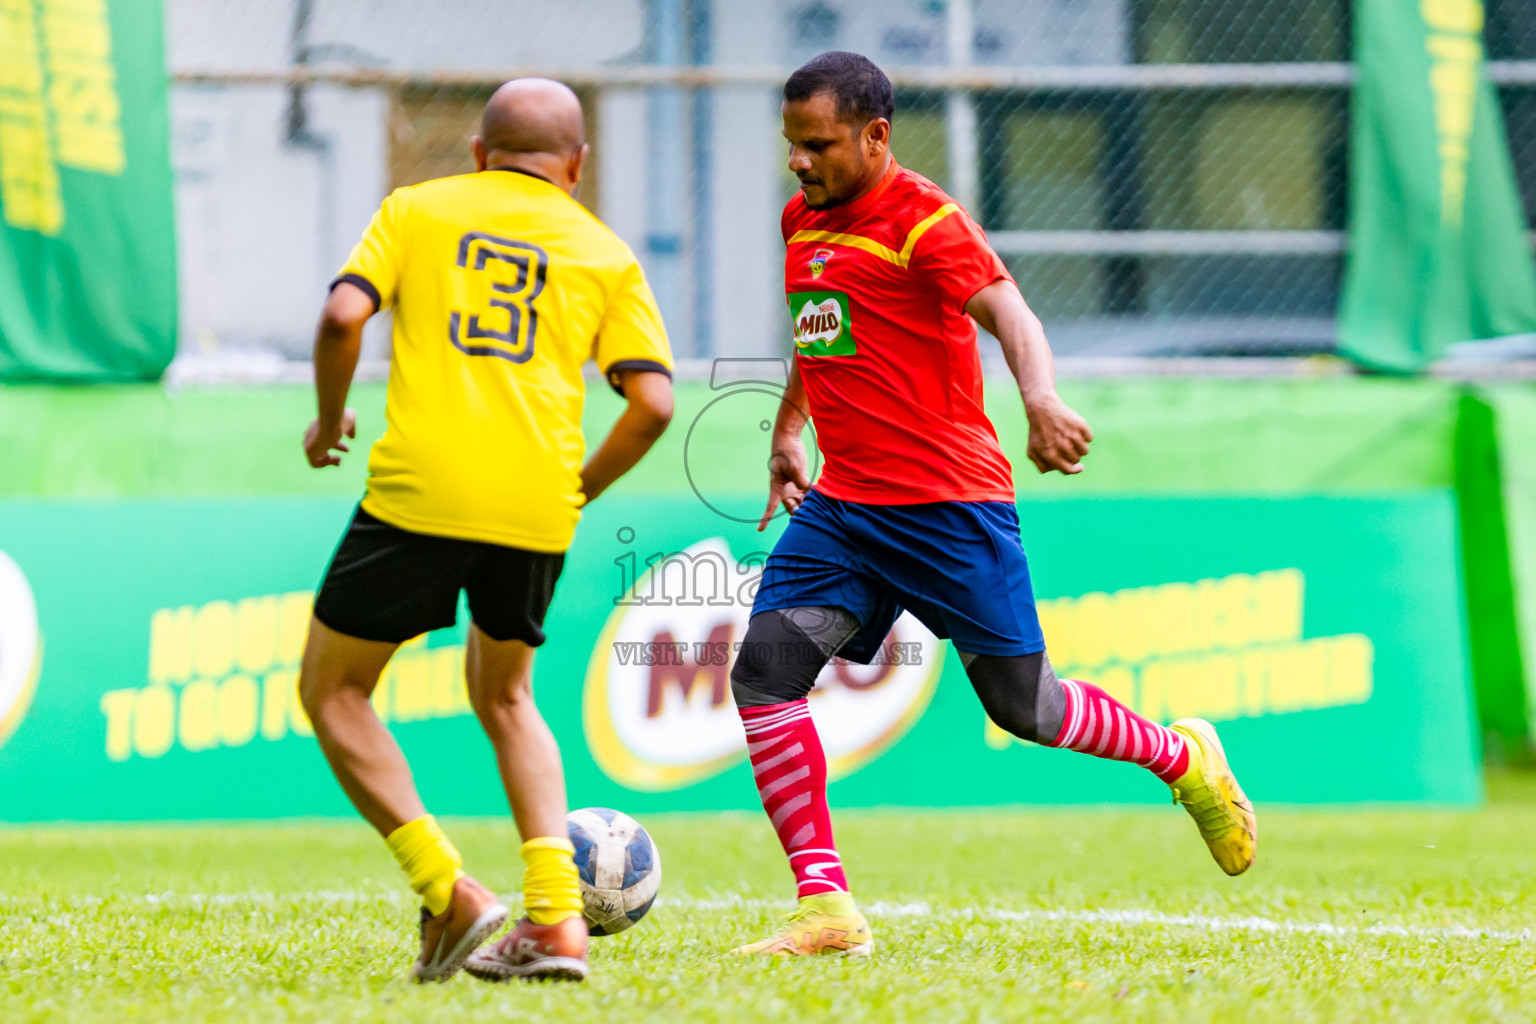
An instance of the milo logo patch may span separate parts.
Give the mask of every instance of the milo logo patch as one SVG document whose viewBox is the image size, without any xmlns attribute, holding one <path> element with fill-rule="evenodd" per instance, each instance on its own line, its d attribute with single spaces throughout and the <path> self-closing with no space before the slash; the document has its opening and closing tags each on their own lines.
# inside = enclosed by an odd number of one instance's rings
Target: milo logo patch
<svg viewBox="0 0 1536 1024">
<path fill-rule="evenodd" d="M 803 356 L 839 356 L 856 354 L 856 347 L 851 331 L 849 296 L 841 292 L 803 292 L 789 294 L 788 299 L 794 323 L 794 337 L 797 353 Z"/>
</svg>

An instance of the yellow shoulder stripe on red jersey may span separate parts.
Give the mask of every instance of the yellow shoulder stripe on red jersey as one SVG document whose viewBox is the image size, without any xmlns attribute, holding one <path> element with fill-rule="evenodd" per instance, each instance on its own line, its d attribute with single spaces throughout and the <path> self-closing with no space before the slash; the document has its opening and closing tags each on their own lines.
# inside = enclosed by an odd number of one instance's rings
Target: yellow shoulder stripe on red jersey
<svg viewBox="0 0 1536 1024">
<path fill-rule="evenodd" d="M 899 264 L 904 267 L 909 263 L 913 252 L 918 241 L 927 231 L 943 218 L 959 210 L 958 204 L 949 203 L 942 206 L 933 213 L 913 227 L 907 236 L 899 256 Z"/>
<path fill-rule="evenodd" d="M 942 206 L 910 230 L 899 252 L 871 239 L 859 235 L 819 230 L 798 230 L 788 240 L 790 244 L 801 242 L 824 242 L 856 248 L 903 268 L 908 267 L 917 242 L 932 226 L 945 217 L 959 210 L 958 204 L 949 203 Z"/>
</svg>

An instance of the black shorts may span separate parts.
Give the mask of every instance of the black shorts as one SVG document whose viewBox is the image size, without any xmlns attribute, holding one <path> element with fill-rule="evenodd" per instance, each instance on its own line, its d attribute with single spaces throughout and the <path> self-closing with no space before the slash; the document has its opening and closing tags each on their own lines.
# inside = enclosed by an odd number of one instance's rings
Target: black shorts
<svg viewBox="0 0 1536 1024">
<path fill-rule="evenodd" d="M 455 625 L 460 591 L 466 591 L 472 621 L 494 641 L 519 640 L 536 647 L 544 643 L 543 622 L 563 565 L 565 554 L 534 552 L 495 544 L 419 534 L 387 524 L 359 507 L 329 566 L 314 606 L 315 617 L 332 630 L 364 640 L 401 643 L 425 632 Z"/>
</svg>

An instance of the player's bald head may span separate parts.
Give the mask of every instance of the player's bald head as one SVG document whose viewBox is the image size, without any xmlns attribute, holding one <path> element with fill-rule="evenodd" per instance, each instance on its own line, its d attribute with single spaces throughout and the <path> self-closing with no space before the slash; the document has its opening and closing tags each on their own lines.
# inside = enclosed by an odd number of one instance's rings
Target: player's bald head
<svg viewBox="0 0 1536 1024">
<path fill-rule="evenodd" d="M 575 92 L 562 83 L 546 78 L 522 78 L 509 81 L 498 88 L 486 104 L 482 120 L 481 138 L 486 150 L 510 154 L 552 154 L 564 157 L 574 155 L 584 144 L 584 124 L 581 103 Z"/>
</svg>

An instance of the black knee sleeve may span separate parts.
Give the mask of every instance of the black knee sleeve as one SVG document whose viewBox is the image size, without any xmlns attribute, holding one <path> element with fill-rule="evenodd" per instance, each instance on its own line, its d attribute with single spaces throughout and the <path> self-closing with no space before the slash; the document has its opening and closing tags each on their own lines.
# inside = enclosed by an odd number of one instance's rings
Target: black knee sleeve
<svg viewBox="0 0 1536 1024">
<path fill-rule="evenodd" d="M 1045 651 L 1029 655 L 1010 657 L 961 653 L 967 674 L 985 710 L 994 723 L 1015 736 L 1031 742 L 1050 744 L 1059 735 L 1065 712 L 1065 693 L 1050 664 Z"/>
<path fill-rule="evenodd" d="M 840 608 L 797 608 L 764 612 L 753 616 L 731 672 L 732 693 L 738 707 L 764 706 L 800 700 L 809 693 L 820 671 L 846 640 L 858 630 L 858 622 L 851 614 Z"/>
</svg>

